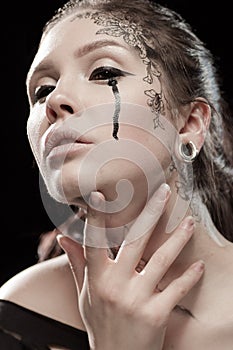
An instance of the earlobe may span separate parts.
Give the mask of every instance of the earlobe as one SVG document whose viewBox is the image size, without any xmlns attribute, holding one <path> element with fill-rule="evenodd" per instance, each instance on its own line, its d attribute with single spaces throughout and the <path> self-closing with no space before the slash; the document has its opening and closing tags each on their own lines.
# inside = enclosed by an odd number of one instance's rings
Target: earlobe
<svg viewBox="0 0 233 350">
<path fill-rule="evenodd" d="M 196 147 L 199 152 L 204 143 L 205 137 L 209 127 L 211 116 L 211 109 L 207 101 L 203 98 L 199 98 L 191 103 L 189 111 L 185 123 L 179 133 L 180 137 L 182 143 L 186 144 L 191 141 Z"/>
</svg>

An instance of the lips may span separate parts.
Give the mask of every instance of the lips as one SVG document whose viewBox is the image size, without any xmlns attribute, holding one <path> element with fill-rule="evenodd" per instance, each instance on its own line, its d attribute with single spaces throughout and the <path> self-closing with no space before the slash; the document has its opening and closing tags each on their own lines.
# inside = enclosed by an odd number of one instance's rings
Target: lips
<svg viewBox="0 0 233 350">
<path fill-rule="evenodd" d="M 60 149 L 64 148 L 69 145 L 77 144 L 84 145 L 92 144 L 93 143 L 75 130 L 73 129 L 69 129 L 62 128 L 60 129 L 50 130 L 50 132 L 46 135 L 44 143 L 44 154 L 46 157 L 50 154 L 52 150 L 59 147 Z"/>
</svg>

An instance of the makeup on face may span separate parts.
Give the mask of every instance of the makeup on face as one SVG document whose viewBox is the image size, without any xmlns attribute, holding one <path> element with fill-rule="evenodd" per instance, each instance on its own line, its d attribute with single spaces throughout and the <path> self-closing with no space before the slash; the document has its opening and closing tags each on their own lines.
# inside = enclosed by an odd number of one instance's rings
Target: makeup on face
<svg viewBox="0 0 233 350">
<path fill-rule="evenodd" d="M 112 87 L 112 91 L 114 95 L 115 99 L 115 108 L 113 116 L 113 131 L 112 136 L 117 140 L 118 140 L 118 136 L 117 136 L 119 128 L 119 122 L 120 104 L 121 103 L 119 91 L 117 85 L 117 80 L 113 78 L 110 78 L 108 82 L 108 85 Z"/>
</svg>

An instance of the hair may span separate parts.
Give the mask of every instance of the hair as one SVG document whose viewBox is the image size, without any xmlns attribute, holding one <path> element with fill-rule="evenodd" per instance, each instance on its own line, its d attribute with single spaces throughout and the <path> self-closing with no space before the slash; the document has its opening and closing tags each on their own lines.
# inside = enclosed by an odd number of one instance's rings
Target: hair
<svg viewBox="0 0 233 350">
<path fill-rule="evenodd" d="M 194 189 L 199 195 L 209 211 L 213 221 L 219 231 L 229 240 L 233 241 L 233 222 L 230 218 L 233 212 L 233 158 L 232 151 L 233 147 L 231 134 L 232 124 L 232 117 L 229 112 L 229 108 L 221 93 L 221 82 L 217 71 L 212 53 L 207 49 L 205 45 L 196 35 L 189 24 L 176 12 L 152 1 L 146 0 L 80 0 L 70 0 L 55 12 L 54 16 L 45 24 L 43 31 L 44 35 L 61 20 L 79 10 L 95 11 L 104 14 L 124 16 L 129 22 L 139 25 L 142 29 L 147 56 L 155 66 L 159 66 L 163 74 L 161 81 L 165 83 L 166 99 L 171 107 L 176 110 L 201 97 L 207 101 L 211 109 L 211 120 L 204 144 L 193 164 L 194 178 Z"/>
</svg>

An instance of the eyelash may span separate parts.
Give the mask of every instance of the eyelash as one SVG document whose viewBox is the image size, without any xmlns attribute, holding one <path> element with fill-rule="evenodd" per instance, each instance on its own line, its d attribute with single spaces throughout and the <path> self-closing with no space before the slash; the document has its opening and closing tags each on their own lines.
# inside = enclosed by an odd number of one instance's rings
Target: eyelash
<svg viewBox="0 0 233 350">
<path fill-rule="evenodd" d="M 46 97 L 55 89 L 55 86 L 51 85 L 44 85 L 40 86 L 37 90 L 36 88 L 35 94 L 34 103 L 38 102 L 42 103 L 45 102 Z"/>
<path fill-rule="evenodd" d="M 91 74 L 89 78 L 89 81 L 109 81 L 109 79 L 118 77 L 122 77 L 131 74 L 116 68 L 107 66 L 103 66 L 95 69 L 94 70 Z M 55 86 L 51 85 L 43 85 L 36 89 L 35 94 L 34 103 L 38 102 L 42 103 L 45 102 L 46 97 L 55 89 Z"/>
<path fill-rule="evenodd" d="M 118 77 L 126 76 L 128 73 L 113 67 L 103 66 L 95 69 L 91 74 L 89 81 L 96 80 L 103 80 L 101 81 L 107 80 Z"/>
</svg>

